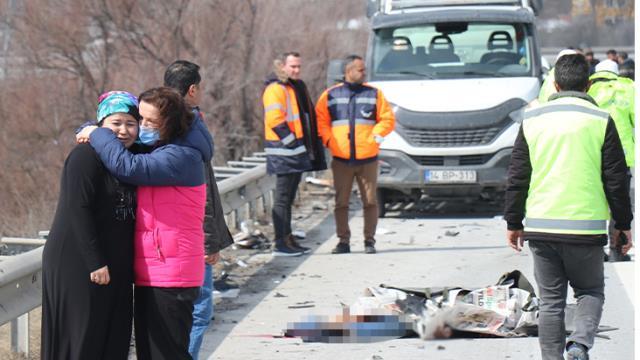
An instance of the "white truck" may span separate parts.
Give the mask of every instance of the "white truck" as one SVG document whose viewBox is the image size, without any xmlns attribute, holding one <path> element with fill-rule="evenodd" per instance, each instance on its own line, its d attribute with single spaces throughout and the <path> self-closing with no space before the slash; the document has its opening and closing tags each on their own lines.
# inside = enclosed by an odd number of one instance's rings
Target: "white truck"
<svg viewBox="0 0 640 360">
<path fill-rule="evenodd" d="M 523 0 L 368 0 L 368 14 L 372 22 L 366 58 L 369 83 L 380 89 L 392 105 L 396 118 L 396 128 L 381 145 L 378 201 L 380 216 L 384 216 L 388 204 L 398 202 L 432 204 L 439 200 L 463 199 L 468 202 L 500 198 L 504 192 L 511 151 L 518 130 L 523 108 L 538 95 L 542 77 L 541 60 L 534 23 L 536 14 L 541 8 L 541 3 Z"/>
</svg>

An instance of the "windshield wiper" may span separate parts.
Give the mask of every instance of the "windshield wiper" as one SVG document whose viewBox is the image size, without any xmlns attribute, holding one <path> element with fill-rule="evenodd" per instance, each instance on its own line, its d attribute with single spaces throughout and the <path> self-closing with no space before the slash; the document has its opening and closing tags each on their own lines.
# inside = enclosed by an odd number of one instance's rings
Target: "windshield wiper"
<svg viewBox="0 0 640 360">
<path fill-rule="evenodd" d="M 457 73 L 457 74 L 468 75 L 477 75 L 493 77 L 506 77 L 512 75 L 512 74 L 496 72 L 486 71 L 479 71 L 476 70 L 472 71 L 465 71 L 461 73 Z M 450 73 L 453 74 L 455 73 Z"/>
<path fill-rule="evenodd" d="M 423 73 L 414 71 L 402 70 L 404 71 L 390 72 L 384 72 L 384 74 L 394 74 L 411 75 L 415 75 L 426 78 L 431 79 L 435 79 L 435 74 L 431 73 Z"/>
</svg>

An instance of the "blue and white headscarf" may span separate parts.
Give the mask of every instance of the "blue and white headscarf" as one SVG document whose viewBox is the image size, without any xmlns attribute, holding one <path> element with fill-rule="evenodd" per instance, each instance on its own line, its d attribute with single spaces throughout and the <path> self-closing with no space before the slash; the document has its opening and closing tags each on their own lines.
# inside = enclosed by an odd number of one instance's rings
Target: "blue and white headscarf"
<svg viewBox="0 0 640 360">
<path fill-rule="evenodd" d="M 106 117 L 115 113 L 126 113 L 131 115 L 139 121 L 140 117 L 138 110 L 138 101 L 137 97 L 126 91 L 110 91 L 101 95 L 98 100 L 98 105 L 96 121 L 99 125 Z"/>
</svg>

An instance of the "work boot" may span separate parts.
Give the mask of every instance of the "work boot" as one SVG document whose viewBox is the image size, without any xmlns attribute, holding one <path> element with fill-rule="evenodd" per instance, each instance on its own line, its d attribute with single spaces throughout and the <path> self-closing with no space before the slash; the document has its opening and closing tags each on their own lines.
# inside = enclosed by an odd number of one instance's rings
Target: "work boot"
<svg viewBox="0 0 640 360">
<path fill-rule="evenodd" d="M 293 248 L 287 245 L 288 244 L 284 241 L 280 243 L 276 243 L 272 252 L 273 257 L 274 256 L 283 257 L 293 257 L 302 255 L 303 253 L 301 250 Z"/>
<path fill-rule="evenodd" d="M 366 254 L 374 254 L 377 252 L 375 246 L 375 242 L 373 241 L 365 241 L 364 250 Z"/>
<path fill-rule="evenodd" d="M 302 246 L 296 241 L 294 236 L 291 234 L 285 238 L 285 244 L 290 248 L 300 251 L 304 254 L 309 254 L 307 253 L 311 252 L 311 248 Z"/>
<path fill-rule="evenodd" d="M 349 243 L 343 242 L 339 242 L 334 249 L 332 249 L 331 253 L 334 254 L 339 254 L 350 253 L 350 247 Z"/>
<path fill-rule="evenodd" d="M 588 360 L 589 358 L 588 353 L 588 349 L 583 345 L 574 342 L 570 342 L 567 348 L 567 355 L 566 359 L 569 360 Z"/>
</svg>

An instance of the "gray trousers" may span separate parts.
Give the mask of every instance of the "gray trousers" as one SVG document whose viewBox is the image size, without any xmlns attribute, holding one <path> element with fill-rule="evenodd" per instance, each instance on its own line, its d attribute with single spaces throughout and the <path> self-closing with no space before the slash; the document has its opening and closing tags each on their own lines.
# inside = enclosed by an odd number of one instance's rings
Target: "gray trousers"
<svg viewBox="0 0 640 360">
<path fill-rule="evenodd" d="M 604 300 L 604 273 L 603 262 L 604 258 L 601 246 L 572 245 L 572 244 L 548 242 L 531 240 L 529 246 L 533 254 L 535 279 L 538 285 L 538 295 L 541 301 L 539 315 L 539 341 L 543 360 L 564 360 L 563 354 L 567 342 L 577 342 L 590 349 L 593 345 L 595 336 L 601 317 Z M 565 312 L 568 284 L 572 286 L 577 302 L 577 308 L 574 321 L 575 329 L 567 340 L 565 325 Z"/>
</svg>

